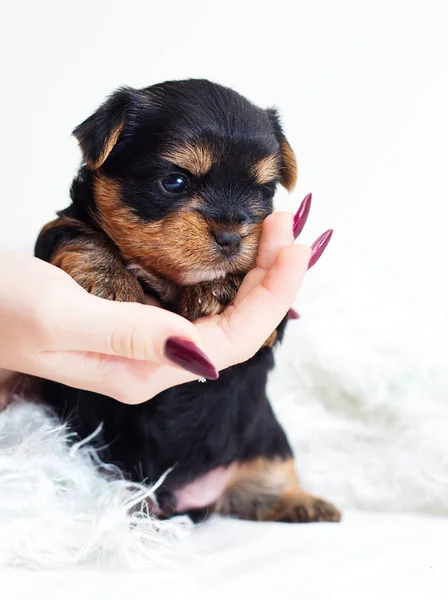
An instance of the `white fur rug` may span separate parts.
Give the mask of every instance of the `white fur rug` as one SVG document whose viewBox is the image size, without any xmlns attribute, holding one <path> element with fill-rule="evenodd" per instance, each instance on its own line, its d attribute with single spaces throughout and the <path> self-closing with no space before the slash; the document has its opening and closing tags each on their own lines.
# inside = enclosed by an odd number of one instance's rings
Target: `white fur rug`
<svg viewBox="0 0 448 600">
<path fill-rule="evenodd" d="M 298 470 L 306 486 L 316 493 L 331 497 L 339 506 L 382 511 L 408 511 L 448 515 L 448 317 L 443 294 L 408 295 L 404 278 L 389 278 L 382 272 L 376 273 L 372 265 L 361 268 L 355 258 L 334 256 L 324 276 L 315 277 L 304 290 L 302 306 L 296 305 L 303 318 L 290 324 L 283 347 L 278 354 L 276 371 L 270 382 L 270 395 L 296 451 Z"/>
<path fill-rule="evenodd" d="M 448 515 L 448 405 L 447 332 L 441 309 L 407 302 L 402 285 L 373 276 L 371 269 L 366 277 L 349 260 L 339 261 L 336 254 L 322 266 L 320 276 L 310 275 L 296 306 L 303 318 L 290 324 L 283 347 L 278 351 L 277 368 L 270 381 L 270 395 L 296 451 L 299 472 L 306 487 L 344 507 L 386 511 L 415 511 Z M 0 414 L 0 565 L 19 565 L 31 568 L 71 566 L 78 563 L 104 560 L 137 569 L 172 561 L 174 552 L 183 547 L 190 525 L 185 518 L 160 523 L 142 512 L 131 516 L 126 510 L 148 492 L 119 480 L 107 480 L 99 473 L 97 455 L 86 444 L 69 452 L 66 445 L 67 433 L 36 405 L 20 403 Z M 388 293 L 384 296 L 376 286 L 379 279 Z M 353 276 L 356 272 L 356 286 L 346 284 Z"/>
<path fill-rule="evenodd" d="M 126 568 L 141 569 L 171 563 L 175 552 L 184 549 L 183 542 L 191 526 L 189 519 L 180 517 L 167 521 L 158 521 L 143 511 L 130 513 L 129 509 L 151 494 L 150 490 L 130 484 L 120 479 L 116 469 L 108 469 L 114 477 L 107 478 L 99 473 L 100 463 L 94 450 L 86 445 L 67 446 L 68 433 L 41 406 L 19 400 L 0 414 L 0 566 L 16 566 L 30 568 L 65 568 L 88 562 L 104 562 Z"/>
</svg>

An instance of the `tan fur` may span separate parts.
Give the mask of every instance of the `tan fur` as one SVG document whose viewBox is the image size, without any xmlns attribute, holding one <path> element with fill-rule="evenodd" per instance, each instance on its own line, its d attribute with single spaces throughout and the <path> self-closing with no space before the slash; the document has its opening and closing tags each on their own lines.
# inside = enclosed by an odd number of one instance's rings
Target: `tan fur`
<svg viewBox="0 0 448 600">
<path fill-rule="evenodd" d="M 148 222 L 141 219 L 121 201 L 119 182 L 98 173 L 94 183 L 95 199 L 100 216 L 100 225 L 112 240 L 116 243 L 127 261 L 138 263 L 143 269 L 181 285 L 188 285 L 203 280 L 224 277 L 228 271 L 236 273 L 247 271 L 254 266 L 261 230 L 261 224 L 239 226 L 238 230 L 243 237 L 242 252 L 232 260 L 224 263 L 216 249 L 212 233 L 215 224 L 209 222 L 191 207 L 197 205 L 199 199 L 194 199 L 186 206 L 160 220 Z"/>
<path fill-rule="evenodd" d="M 227 306 L 233 302 L 242 280 L 242 276 L 236 276 L 228 275 L 227 277 L 197 284 L 189 286 L 181 290 L 179 297 L 179 314 L 192 321 L 204 316 L 214 315 L 222 312 Z"/>
<path fill-rule="evenodd" d="M 213 154 L 207 146 L 197 143 L 190 143 L 181 147 L 169 150 L 163 154 L 163 158 L 173 163 L 177 166 L 188 171 L 195 176 L 200 177 L 206 174 L 210 169 L 213 163 Z"/>
<path fill-rule="evenodd" d="M 298 169 L 295 155 L 289 143 L 285 139 L 281 143 L 280 148 L 283 164 L 281 169 L 280 182 L 288 191 L 292 191 L 296 185 L 298 174 Z"/>
<path fill-rule="evenodd" d="M 105 161 L 116 144 L 124 126 L 124 121 L 112 130 L 109 137 L 105 142 L 103 150 L 100 155 L 98 159 L 94 162 L 87 160 L 86 161 L 87 166 L 91 169 L 94 170 L 98 169 Z M 80 138 L 77 136 L 78 141 L 81 142 Z"/>
<path fill-rule="evenodd" d="M 280 162 L 278 154 L 274 154 L 263 158 L 258 163 L 254 165 L 252 172 L 254 176 L 257 183 L 261 185 L 266 184 L 274 180 L 279 177 L 280 173 Z"/>
<path fill-rule="evenodd" d="M 302 489 L 295 471 L 294 463 L 292 458 L 285 460 L 280 458 L 274 459 L 259 458 L 239 464 L 226 491 L 213 508 L 214 512 L 221 514 L 237 516 L 244 519 L 262 521 L 308 522 L 315 521 L 339 521 L 341 517 L 340 513 L 332 504 L 311 495 Z"/>
<path fill-rule="evenodd" d="M 97 296 L 112 300 L 144 303 L 144 295 L 141 287 L 136 280 L 127 270 L 113 247 L 102 234 L 90 230 L 86 227 L 82 226 L 78 237 L 60 246 L 52 256 L 50 262 L 65 271 L 80 285 L 87 291 Z M 65 217 L 61 217 L 45 226 L 42 233 L 54 227 L 65 226 L 69 224 L 79 224 L 76 220 Z"/>
<path fill-rule="evenodd" d="M 80 233 L 87 234 L 91 232 L 89 228 L 81 222 L 76 219 L 66 216 L 62 217 L 58 217 L 45 225 L 41 230 L 39 236 L 40 237 L 49 231 L 54 228 L 65 227 L 71 227 L 76 228 Z"/>
<path fill-rule="evenodd" d="M 273 347 L 277 340 L 278 336 L 276 329 L 268 338 L 265 342 L 262 347 Z"/>
</svg>

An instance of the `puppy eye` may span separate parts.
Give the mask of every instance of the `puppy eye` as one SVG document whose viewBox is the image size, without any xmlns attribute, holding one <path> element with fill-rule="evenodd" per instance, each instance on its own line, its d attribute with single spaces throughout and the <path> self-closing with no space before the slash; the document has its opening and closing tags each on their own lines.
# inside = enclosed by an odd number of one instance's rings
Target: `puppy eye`
<svg viewBox="0 0 448 600">
<path fill-rule="evenodd" d="M 188 185 L 188 181 L 185 175 L 179 174 L 173 174 L 163 179 L 161 183 L 163 188 L 168 192 L 173 193 L 182 193 L 187 189 Z"/>
</svg>

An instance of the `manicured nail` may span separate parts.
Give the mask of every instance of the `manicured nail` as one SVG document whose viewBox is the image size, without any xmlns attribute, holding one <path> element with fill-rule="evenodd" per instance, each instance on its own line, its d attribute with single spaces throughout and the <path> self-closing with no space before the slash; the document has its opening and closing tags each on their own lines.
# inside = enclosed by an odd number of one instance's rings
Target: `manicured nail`
<svg viewBox="0 0 448 600">
<path fill-rule="evenodd" d="M 309 192 L 303 200 L 299 208 L 294 217 L 293 224 L 293 230 L 294 240 L 298 237 L 302 231 L 306 223 L 310 210 L 312 199 L 312 194 Z"/>
<path fill-rule="evenodd" d="M 214 380 L 218 379 L 219 374 L 215 367 L 205 354 L 192 342 L 187 339 L 173 336 L 167 339 L 164 350 L 165 355 L 168 359 L 184 369 L 201 377 Z"/>
<path fill-rule="evenodd" d="M 293 308 L 290 308 L 287 314 L 288 319 L 293 320 L 298 319 L 300 318 L 300 314 Z"/>
<path fill-rule="evenodd" d="M 323 253 L 328 244 L 329 243 L 333 233 L 333 229 L 329 229 L 316 239 L 315 242 L 311 245 L 312 253 L 311 257 L 309 261 L 308 268 L 309 269 L 317 262 Z"/>
</svg>

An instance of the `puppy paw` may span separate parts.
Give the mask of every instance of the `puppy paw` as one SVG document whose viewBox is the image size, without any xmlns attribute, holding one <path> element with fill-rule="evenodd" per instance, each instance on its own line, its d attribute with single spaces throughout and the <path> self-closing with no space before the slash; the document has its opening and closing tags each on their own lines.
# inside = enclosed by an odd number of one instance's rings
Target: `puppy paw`
<svg viewBox="0 0 448 600">
<path fill-rule="evenodd" d="M 179 314 L 191 321 L 193 321 L 201 317 L 218 314 L 222 312 L 227 306 L 233 302 L 242 280 L 242 278 L 237 276 L 228 276 L 228 277 L 208 282 L 204 282 L 183 288 L 179 297 Z"/>
<path fill-rule="evenodd" d="M 130 302 L 145 303 L 145 298 L 143 290 L 138 282 L 129 274 L 125 272 L 113 278 L 109 276 L 100 278 L 96 273 L 94 277 L 90 277 L 86 273 L 80 278 L 81 280 L 76 279 L 79 284 L 90 293 L 96 296 L 106 299 L 121 302 Z"/>
<path fill-rule="evenodd" d="M 279 507 L 279 514 L 276 520 L 294 523 L 327 522 L 341 522 L 341 512 L 332 504 L 324 500 L 308 494 L 302 494 L 284 500 L 283 506 Z"/>
</svg>

